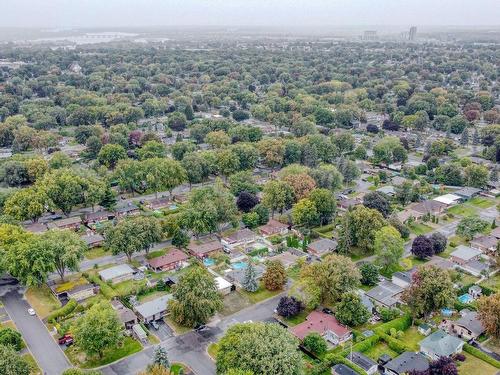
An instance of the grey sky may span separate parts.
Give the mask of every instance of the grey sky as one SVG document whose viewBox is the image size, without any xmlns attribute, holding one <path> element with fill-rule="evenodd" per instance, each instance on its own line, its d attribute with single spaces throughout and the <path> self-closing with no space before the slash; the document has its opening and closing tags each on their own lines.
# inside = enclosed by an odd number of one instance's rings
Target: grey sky
<svg viewBox="0 0 500 375">
<path fill-rule="evenodd" d="M 310 26 L 379 25 L 488 25 L 499 26 L 500 0 L 0 0 L 0 27 L 85 27 L 108 26 L 165 26 L 188 25 L 243 25 L 288 26 L 293 25 Z"/>
</svg>

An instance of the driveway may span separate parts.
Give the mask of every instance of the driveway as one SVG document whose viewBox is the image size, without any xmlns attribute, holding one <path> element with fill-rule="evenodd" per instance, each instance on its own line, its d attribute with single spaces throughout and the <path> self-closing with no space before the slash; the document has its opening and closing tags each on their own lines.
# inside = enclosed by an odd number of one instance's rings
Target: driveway
<svg viewBox="0 0 500 375">
<path fill-rule="evenodd" d="M 31 352 L 46 375 L 59 375 L 66 369 L 70 367 L 70 364 L 62 351 L 47 330 L 45 326 L 37 316 L 30 316 L 27 311 L 31 306 L 24 300 L 20 289 L 6 293 L 1 299 L 7 312 L 18 328 L 27 344 Z"/>
</svg>

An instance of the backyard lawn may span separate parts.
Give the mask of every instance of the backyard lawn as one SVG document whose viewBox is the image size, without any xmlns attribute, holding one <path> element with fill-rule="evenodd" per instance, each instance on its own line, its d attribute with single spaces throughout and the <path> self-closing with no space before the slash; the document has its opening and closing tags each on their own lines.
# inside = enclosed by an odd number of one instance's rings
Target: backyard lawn
<svg viewBox="0 0 500 375">
<path fill-rule="evenodd" d="M 224 302 L 224 306 L 220 313 L 223 316 L 227 316 L 233 314 L 238 311 L 246 307 L 251 306 L 251 302 L 249 301 L 248 297 L 244 295 L 238 291 L 233 291 L 224 297 L 223 304 Z"/>
<path fill-rule="evenodd" d="M 485 209 L 486 208 L 488 208 L 494 205 L 494 201 L 491 200 L 483 197 L 473 197 L 468 203 L 474 206 Z"/>
<path fill-rule="evenodd" d="M 418 332 L 417 327 L 413 326 L 403 332 L 405 333 L 403 335 L 400 339 L 402 341 L 406 344 L 412 347 L 415 351 L 419 351 L 419 342 L 425 338 L 425 337 Z"/>
<path fill-rule="evenodd" d="M 85 258 L 91 260 L 103 257 L 109 255 L 111 255 L 111 251 L 110 251 L 104 247 L 100 246 L 86 250 L 88 251 L 85 251 Z"/>
<path fill-rule="evenodd" d="M 93 368 L 105 365 L 140 351 L 142 350 L 142 345 L 137 341 L 129 337 L 125 337 L 122 346 L 110 349 L 105 351 L 102 358 L 95 357 L 90 359 L 86 358 L 85 354 L 79 351 L 77 346 L 70 346 L 65 352 L 71 363 L 82 368 Z"/>
<path fill-rule="evenodd" d="M 394 358 L 398 356 L 398 353 L 397 353 L 388 347 L 386 343 L 379 341 L 376 345 L 364 352 L 363 354 L 369 357 L 375 361 L 383 354 L 387 354 Z"/>
<path fill-rule="evenodd" d="M 458 368 L 459 374 L 464 375 L 480 374 L 481 375 L 493 375 L 497 373 L 498 369 L 491 365 L 467 353 L 463 352 L 462 354 L 466 355 L 466 360 L 460 364 Z"/>
<path fill-rule="evenodd" d="M 286 323 L 290 326 L 294 326 L 301 323 L 305 321 L 307 316 L 310 312 L 310 310 L 303 310 L 302 312 L 295 316 L 294 317 L 286 318 L 281 317 L 284 321 Z"/>
<path fill-rule="evenodd" d="M 114 290 L 118 293 L 119 296 L 126 296 L 136 292 L 138 289 L 145 285 L 146 285 L 146 280 L 134 281 L 136 280 L 126 280 L 128 281 L 124 281 L 112 286 Z"/>
<path fill-rule="evenodd" d="M 412 232 L 417 235 L 422 235 L 427 233 L 433 230 L 433 228 L 427 224 L 414 222 L 408 226 L 411 231 Z"/>
<path fill-rule="evenodd" d="M 25 296 L 29 303 L 35 310 L 39 318 L 42 319 L 46 318 L 50 313 L 60 307 L 61 305 L 60 303 L 52 293 L 48 286 L 45 284 L 39 287 L 31 287 L 26 291 Z"/>
<path fill-rule="evenodd" d="M 469 205 L 463 204 L 459 204 L 448 209 L 447 212 L 456 215 L 465 217 L 475 215 L 478 211 L 473 207 Z"/>
<path fill-rule="evenodd" d="M 494 275 L 494 276 L 487 279 L 480 284 L 482 286 L 489 287 L 487 288 L 493 289 L 497 291 L 500 291 L 500 273 L 498 273 Z"/>
</svg>

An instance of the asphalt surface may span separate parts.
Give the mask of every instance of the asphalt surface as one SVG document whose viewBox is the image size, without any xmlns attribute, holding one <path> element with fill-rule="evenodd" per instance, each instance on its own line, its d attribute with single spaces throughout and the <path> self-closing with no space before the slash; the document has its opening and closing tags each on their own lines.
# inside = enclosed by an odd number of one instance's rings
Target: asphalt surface
<svg viewBox="0 0 500 375">
<path fill-rule="evenodd" d="M 46 327 L 37 316 L 30 316 L 27 311 L 31 307 L 23 298 L 22 291 L 18 289 L 7 293 L 2 297 L 2 301 L 7 312 L 21 333 L 29 349 L 38 362 L 45 375 L 59 375 L 66 369 L 71 366 L 59 346 L 48 332 Z"/>
<path fill-rule="evenodd" d="M 263 302 L 249 307 L 227 317 L 214 321 L 204 330 L 200 332 L 191 331 L 185 334 L 178 336 L 169 338 L 159 344 L 166 349 L 170 362 L 181 362 L 187 365 L 198 375 L 215 375 L 215 364 L 208 355 L 206 350 L 210 343 L 218 341 L 223 335 L 226 330 L 232 325 L 248 321 L 268 321 L 272 320 L 274 310 L 276 307 L 281 296 L 276 296 Z M 154 347 L 150 347 L 136 354 L 126 358 L 116 363 L 99 369 L 105 375 L 132 375 L 142 370 L 151 363 Z"/>
</svg>

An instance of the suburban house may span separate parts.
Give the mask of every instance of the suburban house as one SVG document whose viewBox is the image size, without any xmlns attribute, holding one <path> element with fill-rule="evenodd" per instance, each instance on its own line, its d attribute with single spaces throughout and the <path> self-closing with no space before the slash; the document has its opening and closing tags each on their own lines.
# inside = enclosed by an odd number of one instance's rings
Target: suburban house
<svg viewBox="0 0 500 375">
<path fill-rule="evenodd" d="M 350 339 L 352 335 L 350 330 L 346 327 L 340 324 L 334 316 L 318 311 L 312 311 L 307 317 L 305 321 L 289 329 L 298 339 L 303 340 L 310 332 L 317 332 L 327 341 L 334 345 L 340 344 Z"/>
<path fill-rule="evenodd" d="M 384 366 L 385 371 L 384 374 L 389 375 L 400 375 L 416 371 L 422 372 L 428 370 L 429 366 L 429 362 L 423 354 L 412 352 L 405 352 L 400 355 L 394 359 L 386 363 Z"/>
<path fill-rule="evenodd" d="M 152 210 L 158 210 L 169 207 L 171 204 L 171 202 L 169 198 L 156 198 L 158 199 L 153 199 L 146 202 L 145 205 L 148 208 Z"/>
<path fill-rule="evenodd" d="M 218 276 L 214 278 L 217 286 L 218 291 L 223 295 L 226 295 L 230 293 L 233 289 L 233 284 L 232 284 L 228 281 L 222 277 Z"/>
<path fill-rule="evenodd" d="M 297 260 L 301 257 L 289 251 L 285 251 L 283 252 L 273 256 L 268 257 L 268 260 L 272 261 L 276 260 L 281 262 L 285 268 L 286 269 L 296 264 Z"/>
<path fill-rule="evenodd" d="M 46 224 L 36 222 L 38 223 L 33 223 L 26 225 L 23 226 L 26 231 L 33 233 L 42 233 L 47 231 L 48 229 Z"/>
<path fill-rule="evenodd" d="M 107 221 L 113 218 L 114 218 L 114 214 L 111 212 L 105 210 L 101 210 L 101 211 L 92 212 L 85 215 L 85 220 L 84 220 L 87 225 L 94 224 L 96 224 L 103 221 Z"/>
<path fill-rule="evenodd" d="M 134 274 L 134 270 L 127 264 L 121 264 L 116 266 L 115 266 L 99 271 L 98 273 L 101 279 L 105 282 L 110 282 L 113 284 L 115 284 L 132 279 Z"/>
<path fill-rule="evenodd" d="M 87 244 L 87 246 L 90 248 L 101 246 L 104 241 L 105 240 L 103 236 L 99 234 L 87 234 L 79 237 Z"/>
<path fill-rule="evenodd" d="M 337 205 L 340 211 L 346 211 L 351 207 L 353 207 L 362 203 L 362 201 L 358 198 L 351 199 L 347 198 L 348 199 L 342 199 L 338 201 Z"/>
<path fill-rule="evenodd" d="M 224 276 L 229 280 L 238 285 L 241 286 L 245 278 L 246 270 L 246 268 L 242 268 L 240 269 L 231 269 L 230 271 L 226 272 Z M 262 266 L 257 264 L 258 265 L 254 265 L 254 269 L 256 277 L 256 280 L 259 281 L 266 269 Z"/>
<path fill-rule="evenodd" d="M 332 252 L 336 249 L 337 245 L 337 241 L 325 238 L 321 238 L 308 244 L 307 247 L 308 252 L 319 257 L 330 252 Z"/>
<path fill-rule="evenodd" d="M 386 186 L 381 187 L 375 190 L 378 192 L 380 192 L 387 195 L 387 196 L 392 197 L 394 196 L 396 192 L 394 186 L 388 185 Z"/>
<path fill-rule="evenodd" d="M 62 219 L 56 220 L 47 224 L 48 229 L 70 229 L 77 230 L 80 226 L 82 224 L 82 220 L 79 216 L 75 216 L 75 217 L 64 218 Z"/>
<path fill-rule="evenodd" d="M 221 243 L 225 246 L 230 247 L 234 247 L 246 244 L 255 240 L 257 236 L 255 232 L 247 228 L 245 228 L 237 231 L 228 236 L 221 239 Z"/>
<path fill-rule="evenodd" d="M 167 313 L 167 305 L 169 300 L 172 299 L 172 295 L 170 294 L 168 295 L 164 295 L 152 300 L 136 306 L 134 306 L 134 310 L 136 313 L 140 322 L 144 323 L 148 323 L 154 321 L 162 319 Z"/>
<path fill-rule="evenodd" d="M 99 293 L 99 287 L 93 284 L 91 284 L 84 282 L 86 283 L 81 283 L 73 284 L 69 283 L 63 284 L 56 284 L 49 286 L 52 292 L 58 299 L 63 300 L 75 299 L 78 303 Z M 65 285 L 71 285 L 70 288 L 66 288 Z"/>
<path fill-rule="evenodd" d="M 470 247 L 480 250 L 485 254 L 492 253 L 496 252 L 497 246 L 499 240 L 496 238 L 490 235 L 484 235 L 473 239 L 469 242 Z"/>
<path fill-rule="evenodd" d="M 206 242 L 199 244 L 194 243 L 196 242 L 191 242 L 187 247 L 187 249 L 192 255 L 198 257 L 196 258 L 202 259 L 211 255 L 217 252 L 223 251 L 223 245 L 217 240 L 211 240 L 213 241 Z"/>
<path fill-rule="evenodd" d="M 479 260 L 482 254 L 481 250 L 471 248 L 471 247 L 460 245 L 450 254 L 450 260 L 456 264 L 460 268 L 470 273 L 475 276 L 480 276 L 484 272 L 488 272 L 489 266 Z"/>
<path fill-rule="evenodd" d="M 464 187 L 454 192 L 453 193 L 453 194 L 458 196 L 463 200 L 468 200 L 479 194 L 482 190 L 477 188 L 471 187 Z"/>
<path fill-rule="evenodd" d="M 471 285 L 468 290 L 468 294 L 472 296 L 475 300 L 476 299 L 482 296 L 482 288 L 478 285 Z"/>
<path fill-rule="evenodd" d="M 270 219 L 267 224 L 263 225 L 258 228 L 260 234 L 264 236 L 281 235 L 286 235 L 289 231 L 289 226 L 278 221 L 274 219 Z"/>
<path fill-rule="evenodd" d="M 417 268 L 415 267 L 410 270 L 406 271 L 397 272 L 392 275 L 392 283 L 397 285 L 405 289 L 410 286 L 412 279 L 413 274 L 416 272 Z"/>
<path fill-rule="evenodd" d="M 450 335 L 446 333 L 441 330 L 438 330 L 428 336 L 419 343 L 420 347 L 420 351 L 432 360 L 435 360 L 441 357 L 448 357 L 452 355 L 460 353 L 462 349 L 465 342 L 458 338 Z"/>
<path fill-rule="evenodd" d="M 460 196 L 453 194 L 446 194 L 434 198 L 433 200 L 444 204 L 449 207 L 450 207 L 459 203 L 462 199 Z"/>
<path fill-rule="evenodd" d="M 400 302 L 399 298 L 404 289 L 398 285 L 393 283 L 389 281 L 383 281 L 378 285 L 365 293 L 370 299 L 374 301 L 376 305 L 387 307 L 396 307 Z"/>
<path fill-rule="evenodd" d="M 411 210 L 421 215 L 417 218 L 419 218 L 427 214 L 434 215 L 439 215 L 445 212 L 448 205 L 439 201 L 435 200 L 426 200 L 416 204 L 411 207 Z"/>
<path fill-rule="evenodd" d="M 331 372 L 334 375 L 358 375 L 358 373 L 349 367 L 343 364 L 340 364 L 340 363 L 333 366 Z"/>
<path fill-rule="evenodd" d="M 165 254 L 161 256 L 153 258 L 148 260 L 148 267 L 152 270 L 156 272 L 166 271 L 171 270 L 182 267 L 183 263 L 187 261 L 189 258 L 184 252 L 178 249 L 171 249 Z"/>
<path fill-rule="evenodd" d="M 451 321 L 451 326 L 450 324 L 451 331 L 460 337 L 466 340 L 475 339 L 481 335 L 485 330 L 482 324 L 478 319 L 477 312 L 467 310 L 463 312 L 463 313 L 461 318 L 456 321 Z"/>
<path fill-rule="evenodd" d="M 349 354 L 346 358 L 364 370 L 368 375 L 372 375 L 378 372 L 378 367 L 377 363 L 368 357 L 361 353 L 357 352 L 352 352 L 352 354 Z"/>
<path fill-rule="evenodd" d="M 117 313 L 120 320 L 124 326 L 124 328 L 128 330 L 132 328 L 134 325 L 138 323 L 137 317 L 133 311 L 122 304 L 122 302 L 117 299 L 111 300 L 111 304 L 113 308 Z"/>
<path fill-rule="evenodd" d="M 134 204 L 130 202 L 129 203 L 123 206 L 115 208 L 115 213 L 116 217 L 132 216 L 140 213 L 140 211 L 138 207 Z"/>
</svg>

